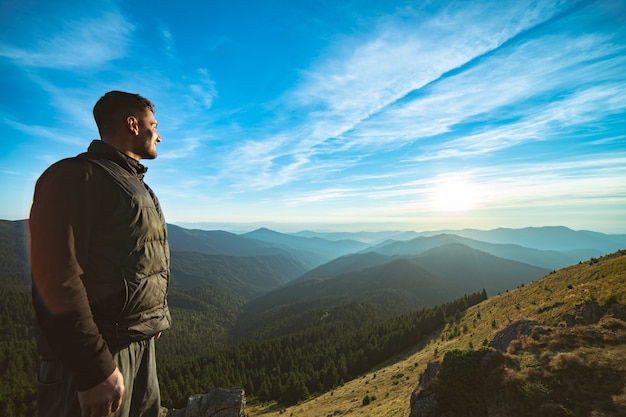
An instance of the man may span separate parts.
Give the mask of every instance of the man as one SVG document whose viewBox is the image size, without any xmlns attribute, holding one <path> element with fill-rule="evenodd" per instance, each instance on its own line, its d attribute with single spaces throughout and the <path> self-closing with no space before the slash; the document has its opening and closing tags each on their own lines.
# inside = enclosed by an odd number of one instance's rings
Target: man
<svg viewBox="0 0 626 417">
<path fill-rule="evenodd" d="M 138 160 L 156 158 L 156 144 L 160 142 L 153 104 L 139 95 L 111 90 L 94 105 L 93 114 L 102 140 L 93 140 L 86 153 L 56 162 L 43 173 L 36 184 L 30 217 L 31 243 L 31 266 L 33 277 L 33 301 L 39 329 L 38 347 L 43 359 L 38 382 L 38 412 L 40 417 L 75 417 L 128 416 L 157 417 L 161 408 L 154 353 L 154 340 L 171 325 L 166 298 L 169 281 L 169 250 L 164 219 L 156 196 L 143 180 L 146 169 Z"/>
</svg>

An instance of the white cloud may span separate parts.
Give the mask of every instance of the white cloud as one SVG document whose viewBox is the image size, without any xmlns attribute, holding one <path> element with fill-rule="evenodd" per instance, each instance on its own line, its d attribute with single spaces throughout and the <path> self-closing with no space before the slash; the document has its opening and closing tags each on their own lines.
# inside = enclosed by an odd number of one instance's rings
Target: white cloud
<svg viewBox="0 0 626 417">
<path fill-rule="evenodd" d="M 306 175 L 307 163 L 316 163 L 326 156 L 355 149 L 375 152 L 388 143 L 413 139 L 416 135 L 432 135 L 444 131 L 460 117 L 451 110 L 426 123 L 419 123 L 423 118 L 414 118 L 408 123 L 401 119 L 401 111 L 395 110 L 397 119 L 393 121 L 393 107 L 409 93 L 436 80 L 448 71 L 455 69 L 499 46 L 520 32 L 549 18 L 561 10 L 560 6 L 552 8 L 555 2 L 540 2 L 536 8 L 522 5 L 512 10 L 504 9 L 497 3 L 490 4 L 491 10 L 481 9 L 468 4 L 449 9 L 449 13 L 429 19 L 419 15 L 420 20 L 407 24 L 392 18 L 385 18 L 366 39 L 350 39 L 332 47 L 309 69 L 303 72 L 303 83 L 282 97 L 286 112 L 298 110 L 309 115 L 304 122 L 287 127 L 282 134 L 247 141 L 233 152 L 232 161 L 242 157 L 246 162 L 245 166 L 237 165 L 237 171 L 244 180 L 243 184 L 259 185 L 257 181 L 249 182 L 250 178 L 264 179 L 266 186 L 282 184 L 289 180 L 291 169 L 298 169 L 300 178 Z M 332 161 L 337 168 L 346 168 L 359 161 L 360 157 L 346 155 L 346 159 Z M 287 168 L 275 161 L 284 158 L 287 154 L 299 162 Z M 441 109 L 445 99 L 455 99 L 448 90 L 447 97 L 439 97 L 436 109 Z M 378 128 L 368 120 L 385 113 Z M 312 166 L 309 172 L 324 172 Z"/>
<path fill-rule="evenodd" d="M 163 160 L 184 159 L 195 153 L 202 145 L 203 139 L 198 137 L 188 137 L 184 138 L 172 138 L 173 144 L 171 145 L 157 145 L 157 149 L 159 152 L 159 160 Z M 170 138 L 164 137 L 162 144 L 170 141 Z M 161 152 L 159 148 L 167 146 L 166 152 Z"/>
<path fill-rule="evenodd" d="M 64 129 L 54 128 L 47 126 L 27 124 L 4 118 L 3 123 L 34 138 L 51 140 L 55 142 L 72 145 L 85 147 L 85 137 L 73 135 Z"/>
<path fill-rule="evenodd" d="M 128 48 L 134 27 L 122 14 L 114 10 L 101 13 L 97 17 L 89 16 L 56 16 L 52 21 L 59 26 L 48 23 L 40 32 L 32 31 L 27 47 L 8 43 L 0 44 L 0 56 L 9 59 L 22 66 L 40 68 L 49 68 L 71 70 L 102 65 L 125 56 Z M 47 33 L 44 29 L 51 30 Z"/>
<path fill-rule="evenodd" d="M 208 70 L 204 68 L 197 69 L 197 77 L 189 87 L 191 97 L 193 102 L 198 104 L 205 109 L 211 109 L 214 100 L 217 96 L 217 92 L 215 82 L 210 76 Z"/>
<path fill-rule="evenodd" d="M 551 17 L 559 8 L 550 10 L 554 2 L 543 2 L 544 6 L 533 7 L 518 1 L 517 8 L 502 10 L 501 4 L 481 2 L 479 7 L 468 4 L 450 4 L 446 11 L 430 18 L 419 15 L 419 20 L 406 24 L 387 18 L 371 36 L 361 41 L 350 41 L 333 51 L 333 55 L 323 58 L 310 70 L 305 73 L 305 82 L 288 97 L 304 107 L 309 106 L 314 109 L 313 116 L 325 116 L 342 114 L 344 119 L 356 123 L 403 97 L 408 93 L 437 79 L 444 74 L 499 46 L 522 31 Z"/>
<path fill-rule="evenodd" d="M 573 94 L 568 97 L 542 105 L 536 104 L 533 108 L 533 112 L 526 114 L 517 122 L 489 126 L 478 133 L 461 135 L 458 139 L 423 147 L 424 153 L 415 159 L 421 161 L 445 158 L 475 156 L 494 152 L 515 146 L 525 142 L 548 140 L 562 136 L 570 126 L 583 126 L 597 120 L 604 118 L 607 113 L 615 113 L 626 110 L 626 84 L 607 88 L 603 86 L 594 86 Z"/>
<path fill-rule="evenodd" d="M 171 59 L 175 59 L 176 55 L 176 51 L 174 37 L 170 29 L 163 23 L 161 23 L 161 36 L 163 45 L 163 49 L 166 56 Z"/>
</svg>

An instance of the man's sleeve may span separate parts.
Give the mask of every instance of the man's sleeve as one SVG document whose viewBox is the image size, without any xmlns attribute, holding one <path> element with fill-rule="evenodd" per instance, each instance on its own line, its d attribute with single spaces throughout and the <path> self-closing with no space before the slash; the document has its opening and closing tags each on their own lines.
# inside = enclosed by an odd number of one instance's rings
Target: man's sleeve
<svg viewBox="0 0 626 417">
<path fill-rule="evenodd" d="M 37 182 L 29 221 L 31 237 L 31 266 L 33 278 L 33 301 L 38 321 L 44 337 L 55 356 L 73 372 L 79 391 L 89 389 L 106 379 L 116 368 L 112 356 L 93 319 L 82 277 L 83 270 L 79 261 L 87 259 L 90 237 L 95 218 L 94 204 L 98 190 L 94 190 L 92 170 L 87 161 L 70 159 L 59 162 L 48 169 Z"/>
</svg>

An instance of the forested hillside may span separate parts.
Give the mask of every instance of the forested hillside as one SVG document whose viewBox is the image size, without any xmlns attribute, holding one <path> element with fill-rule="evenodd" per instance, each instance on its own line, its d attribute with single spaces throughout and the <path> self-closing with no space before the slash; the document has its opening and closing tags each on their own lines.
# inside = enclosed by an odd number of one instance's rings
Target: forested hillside
<svg viewBox="0 0 626 417">
<path fill-rule="evenodd" d="M 349 417 L 368 416 L 405 417 L 410 416 L 486 417 L 619 416 L 626 414 L 626 251 L 620 251 L 600 258 L 593 258 L 550 274 L 540 279 L 488 299 L 460 313 L 417 345 L 378 367 L 373 368 L 362 376 L 319 396 L 314 396 L 294 406 L 283 407 L 272 404 L 252 404 L 247 408 L 250 416 L 278 417 L 284 415 L 307 417 L 338 415 Z M 424 372 L 429 362 L 443 362 L 444 372 L 438 384 L 432 387 L 429 414 L 411 414 L 411 397 L 425 377 Z M 519 320 L 537 323 L 537 329 L 525 336 L 516 331 L 504 333 L 514 340 L 501 361 L 491 368 L 483 350 L 502 331 Z"/>
<path fill-rule="evenodd" d="M 0 285 L 9 286 L 15 285 L 20 286 L 30 285 L 30 276 L 27 252 L 26 237 L 28 233 L 26 221 L 8 221 L 0 220 Z"/>
<path fill-rule="evenodd" d="M 35 415 L 35 385 L 39 359 L 36 351 L 34 335 L 34 313 L 31 306 L 30 292 L 23 288 L 12 288 L 0 287 L 0 376 L 0 415 L 4 417 L 22 417 Z"/>
<path fill-rule="evenodd" d="M 264 340 L 246 341 L 222 350 L 201 350 L 190 359 L 177 360 L 159 354 L 159 370 L 164 405 L 171 407 L 184 407 L 189 394 L 206 391 L 211 387 L 243 387 L 249 397 L 264 401 L 272 400 L 287 405 L 294 404 L 312 394 L 324 392 L 358 376 L 372 367 L 381 363 L 398 353 L 420 342 L 424 336 L 439 328 L 448 320 L 453 320 L 462 311 L 486 298 L 484 293 L 470 295 L 431 310 L 421 310 L 387 320 L 377 321 L 369 315 L 370 311 L 365 303 L 355 302 L 339 307 L 328 313 L 333 319 L 324 320 L 324 316 L 314 318 L 315 325 L 303 325 L 307 329 Z"/>
<path fill-rule="evenodd" d="M 340 386 L 406 349 L 413 348 L 428 334 L 461 318 L 464 310 L 497 292 L 510 290 L 536 280 L 550 271 L 538 266 L 500 257 L 461 243 L 457 239 L 441 236 L 419 243 L 389 242 L 374 247 L 382 253 L 345 254 L 346 250 L 363 247 L 350 240 L 331 244 L 314 237 L 285 237 L 267 230 L 256 231 L 253 238 L 225 232 L 190 231 L 172 226 L 172 272 L 169 299 L 174 325 L 158 342 L 157 346 L 164 404 L 170 407 L 181 406 L 189 394 L 206 392 L 213 386 L 243 386 L 252 400 L 271 401 L 289 405 Z M 0 358 L 0 415 L 9 417 L 34 415 L 34 391 L 38 361 L 35 349 L 27 250 L 28 231 L 26 222 L 0 221 Z M 312 271 L 308 265 L 331 256 L 336 251 L 338 257 Z M 536 249 L 529 252 L 543 260 L 560 255 Z M 491 243 L 481 247 L 495 251 L 511 250 L 512 246 Z M 594 241 L 612 244 L 620 239 L 593 234 Z M 391 247 L 403 252 L 384 254 Z M 398 238 L 402 233 L 390 233 Z"/>
<path fill-rule="evenodd" d="M 292 258 L 284 255 L 250 256 L 238 256 L 210 255 L 194 252 L 172 251 L 171 260 L 171 283 L 174 288 L 189 289 L 210 286 L 217 286 L 229 289 L 248 299 L 258 296 L 286 284 L 305 271 L 302 265 Z"/>
<path fill-rule="evenodd" d="M 212 289 L 199 291 L 172 291 L 171 304 L 175 326 L 158 341 L 157 350 L 164 405 L 170 407 L 183 406 L 189 394 L 208 391 L 213 386 L 243 386 L 252 398 L 278 401 L 290 405 L 314 393 L 322 392 L 355 377 L 376 364 L 420 341 L 423 335 L 442 325 L 450 317 L 485 298 L 485 293 L 471 295 L 433 310 L 422 310 L 389 319 L 376 315 L 368 303 L 356 301 L 308 317 L 309 323 L 301 322 L 303 330 L 282 328 L 281 334 L 270 338 L 244 341 L 231 346 L 224 330 L 233 324 L 243 305 L 243 299 L 230 292 Z M 0 342 L 0 368 L 5 376 L 0 383 L 0 414 L 7 417 L 32 415 L 34 411 L 34 387 L 38 361 L 34 346 L 33 318 L 29 292 L 25 289 L 5 289 L 0 292 L 0 300 L 3 337 Z"/>
</svg>

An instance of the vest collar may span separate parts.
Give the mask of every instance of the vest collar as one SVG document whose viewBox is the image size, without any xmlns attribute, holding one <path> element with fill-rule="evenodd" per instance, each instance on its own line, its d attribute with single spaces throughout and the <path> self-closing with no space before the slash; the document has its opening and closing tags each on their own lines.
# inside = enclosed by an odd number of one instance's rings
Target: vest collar
<svg viewBox="0 0 626 417">
<path fill-rule="evenodd" d="M 101 155 L 106 158 L 112 160 L 125 169 L 135 175 L 142 180 L 144 176 L 148 169 L 148 168 L 136 160 L 119 151 L 114 147 L 100 140 L 93 140 L 89 146 L 88 151 Z"/>
</svg>

